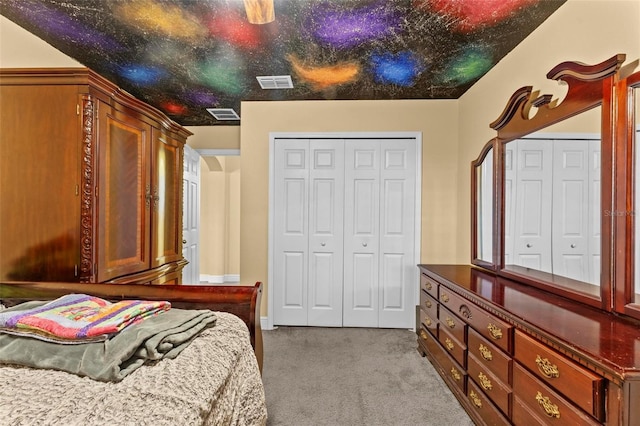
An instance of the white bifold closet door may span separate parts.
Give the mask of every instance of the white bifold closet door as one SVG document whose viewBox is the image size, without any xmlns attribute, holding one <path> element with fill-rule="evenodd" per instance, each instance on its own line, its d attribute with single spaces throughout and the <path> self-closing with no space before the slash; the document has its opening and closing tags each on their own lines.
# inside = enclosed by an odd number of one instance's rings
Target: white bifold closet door
<svg viewBox="0 0 640 426">
<path fill-rule="evenodd" d="M 274 230 L 274 281 L 272 285 L 274 301 L 274 324 L 290 325 L 340 326 L 342 322 L 343 225 L 344 145 L 343 140 L 322 140 L 278 139 L 275 144 L 276 150 L 274 166 L 275 191 L 274 196 L 275 207 Z"/>
<path fill-rule="evenodd" d="M 415 213 L 416 139 L 277 139 L 275 143 L 274 200 L 275 205 L 273 271 L 274 324 L 289 325 L 383 327 L 411 328 L 414 322 L 415 254 Z"/>
</svg>

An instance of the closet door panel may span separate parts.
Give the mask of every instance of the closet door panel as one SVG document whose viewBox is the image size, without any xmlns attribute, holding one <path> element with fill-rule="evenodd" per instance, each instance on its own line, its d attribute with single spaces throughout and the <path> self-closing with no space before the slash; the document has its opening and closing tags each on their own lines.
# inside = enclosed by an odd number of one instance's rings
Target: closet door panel
<svg viewBox="0 0 640 426">
<path fill-rule="evenodd" d="M 343 326 L 378 327 L 379 285 L 379 243 L 380 189 L 380 141 L 358 140 L 347 140 L 345 144 L 345 170 L 344 245 L 345 256 L 344 275 L 344 313 Z"/>
<path fill-rule="evenodd" d="M 310 184 L 309 223 L 309 276 L 308 280 L 309 294 L 308 325 L 321 326 L 341 326 L 342 322 L 343 241 L 344 170 L 344 140 L 317 139 L 309 141 L 310 155 L 309 180 Z"/>
<path fill-rule="evenodd" d="M 307 253 L 309 241 L 308 223 L 309 149 L 308 141 L 290 140 L 279 140 L 276 142 L 275 171 L 274 175 L 276 190 L 274 196 L 276 216 L 274 222 L 274 232 L 277 236 L 274 249 L 274 282 L 273 288 L 274 308 L 274 323 L 282 325 L 307 325 L 307 290 L 308 260 Z"/>
<path fill-rule="evenodd" d="M 588 226 L 590 209 L 589 204 L 590 195 L 589 186 L 589 144 L 579 140 L 553 140 L 553 206 L 552 223 L 553 235 L 552 239 L 553 273 L 581 281 L 590 281 L 588 252 L 589 238 Z"/>
<path fill-rule="evenodd" d="M 415 247 L 415 181 L 416 167 L 415 163 L 416 151 L 414 140 L 386 140 L 381 142 L 381 158 L 380 181 L 381 192 L 380 211 L 380 238 L 379 253 L 380 261 L 379 282 L 379 327 L 411 327 L 413 322 L 413 283 L 418 281 L 413 263 Z"/>
</svg>

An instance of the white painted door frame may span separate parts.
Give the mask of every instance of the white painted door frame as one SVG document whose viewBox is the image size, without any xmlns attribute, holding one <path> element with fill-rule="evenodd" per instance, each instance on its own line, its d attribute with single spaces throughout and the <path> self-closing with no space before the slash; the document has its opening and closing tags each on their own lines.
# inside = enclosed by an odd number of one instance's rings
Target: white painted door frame
<svg viewBox="0 0 640 426">
<path fill-rule="evenodd" d="M 422 132 L 307 132 L 271 132 L 269 136 L 269 208 L 268 231 L 268 283 L 267 298 L 268 314 L 263 329 L 274 329 L 273 313 L 274 309 L 274 300 L 272 296 L 271 286 L 274 274 L 273 268 L 274 252 L 274 219 L 275 215 L 274 188 L 275 140 L 281 138 L 312 139 L 414 139 L 416 143 L 416 154 L 415 209 L 415 232 L 417 236 L 414 241 L 415 247 L 414 254 L 415 258 L 413 263 L 417 266 L 420 261 L 421 227 L 422 161 Z M 419 304 L 419 276 L 416 272 L 416 277 L 414 291 L 414 306 Z"/>
</svg>

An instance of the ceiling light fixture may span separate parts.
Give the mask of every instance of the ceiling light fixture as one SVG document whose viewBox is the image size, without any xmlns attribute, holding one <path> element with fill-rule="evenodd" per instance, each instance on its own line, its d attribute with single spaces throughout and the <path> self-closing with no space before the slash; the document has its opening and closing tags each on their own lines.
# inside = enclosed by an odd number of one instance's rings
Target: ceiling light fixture
<svg viewBox="0 0 640 426">
<path fill-rule="evenodd" d="M 244 0 L 245 9 L 249 23 L 254 24 L 266 24 L 275 21 L 274 0 Z"/>
</svg>

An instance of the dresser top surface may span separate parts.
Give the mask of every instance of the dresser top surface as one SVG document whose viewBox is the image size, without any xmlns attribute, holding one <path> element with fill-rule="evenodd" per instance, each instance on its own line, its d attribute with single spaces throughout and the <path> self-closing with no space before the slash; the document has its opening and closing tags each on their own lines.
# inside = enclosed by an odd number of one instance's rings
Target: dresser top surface
<svg viewBox="0 0 640 426">
<path fill-rule="evenodd" d="M 640 374 L 640 323 L 611 314 L 498 276 L 470 265 L 430 265 L 419 265 L 421 271 L 447 285 L 454 289 L 458 286 L 464 295 L 486 306 L 501 316 L 507 315 L 518 326 L 562 346 L 565 351 L 580 357 L 585 356 L 597 362 L 601 362 L 621 376 Z"/>
</svg>

